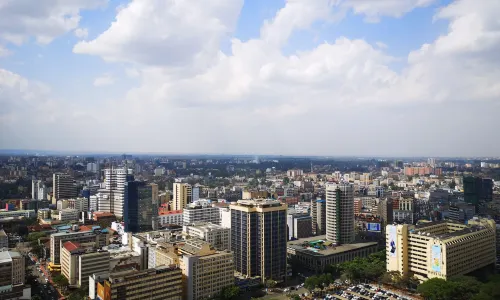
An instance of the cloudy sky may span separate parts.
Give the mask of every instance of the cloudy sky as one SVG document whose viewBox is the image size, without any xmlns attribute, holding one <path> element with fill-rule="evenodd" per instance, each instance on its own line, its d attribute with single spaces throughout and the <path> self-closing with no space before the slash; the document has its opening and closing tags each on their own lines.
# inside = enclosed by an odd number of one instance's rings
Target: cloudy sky
<svg viewBox="0 0 500 300">
<path fill-rule="evenodd" d="M 35 149 L 42 150 L 128 152 L 391 156 L 500 156 L 500 1 L 494 0 L 127 0 L 0 0 L 0 149 Z"/>
</svg>

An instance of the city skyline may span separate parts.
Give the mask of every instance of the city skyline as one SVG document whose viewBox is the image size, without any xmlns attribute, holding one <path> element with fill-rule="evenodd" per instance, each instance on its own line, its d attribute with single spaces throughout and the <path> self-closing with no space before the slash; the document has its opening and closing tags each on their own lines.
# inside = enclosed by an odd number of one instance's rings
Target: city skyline
<svg viewBox="0 0 500 300">
<path fill-rule="evenodd" d="M 500 2 L 484 0 L 413 0 L 405 1 L 315 0 L 265 0 L 175 1 L 136 1 L 79 0 L 71 2 L 13 1 L 0 7 L 0 46 L 0 149 L 30 149 L 44 151 L 122 153 L 221 153 L 277 155 L 415 157 L 493 157 L 500 145 L 495 116 L 500 109 L 499 96 L 500 63 L 496 54 L 500 46 L 500 28 L 495 21 Z"/>
</svg>

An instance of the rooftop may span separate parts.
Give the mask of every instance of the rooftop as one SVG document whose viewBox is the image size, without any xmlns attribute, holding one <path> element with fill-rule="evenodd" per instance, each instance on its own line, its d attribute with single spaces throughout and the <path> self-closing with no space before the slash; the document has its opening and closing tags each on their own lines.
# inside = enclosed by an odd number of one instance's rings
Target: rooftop
<svg viewBox="0 0 500 300">
<path fill-rule="evenodd" d="M 20 253 L 16 251 L 0 251 L 0 263 L 8 262 L 12 260 L 12 258 L 17 258 L 21 257 Z"/>
<path fill-rule="evenodd" d="M 175 210 L 173 211 L 161 211 L 160 210 L 159 215 L 165 215 L 178 214 L 182 214 L 183 211 L 181 210 Z"/>
<path fill-rule="evenodd" d="M 287 247 L 295 250 L 300 251 L 307 252 L 313 255 L 321 256 L 325 256 L 337 254 L 366 247 L 375 246 L 377 245 L 377 242 L 358 243 L 335 246 L 331 242 L 326 240 L 326 235 L 321 235 L 323 236 L 318 236 L 300 239 L 293 241 L 288 242 Z"/>
<path fill-rule="evenodd" d="M 80 243 L 76 242 L 68 241 L 63 244 L 63 246 L 64 248 L 69 251 L 73 251 L 79 249 L 80 247 Z"/>
</svg>

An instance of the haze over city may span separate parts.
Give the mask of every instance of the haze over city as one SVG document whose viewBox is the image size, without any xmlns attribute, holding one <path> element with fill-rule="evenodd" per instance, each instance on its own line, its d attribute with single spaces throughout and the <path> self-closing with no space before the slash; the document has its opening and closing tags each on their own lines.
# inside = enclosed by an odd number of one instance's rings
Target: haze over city
<svg viewBox="0 0 500 300">
<path fill-rule="evenodd" d="M 0 149 L 46 150 L 74 152 L 139 153 L 210 153 L 296 155 L 408 156 L 497 156 L 500 145 L 498 118 L 500 107 L 500 24 L 498 20 L 500 0 L 405 0 L 255 0 L 181 1 L 145 0 L 119 1 L 94 0 L 48 1 L 1 1 L 0 9 Z"/>
</svg>

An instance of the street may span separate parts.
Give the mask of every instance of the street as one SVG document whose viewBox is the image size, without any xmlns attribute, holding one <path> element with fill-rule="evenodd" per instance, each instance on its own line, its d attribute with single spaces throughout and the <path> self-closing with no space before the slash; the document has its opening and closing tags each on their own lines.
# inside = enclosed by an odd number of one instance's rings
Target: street
<svg viewBox="0 0 500 300">
<path fill-rule="evenodd" d="M 59 299 L 59 294 L 55 287 L 52 284 L 50 278 L 50 272 L 42 265 L 37 265 L 38 260 L 37 260 L 36 256 L 32 256 L 30 261 L 30 265 L 27 267 L 36 278 L 38 284 L 36 286 L 32 286 L 32 296 L 37 294 L 41 296 L 42 299 L 46 299 L 55 300 Z"/>
</svg>

